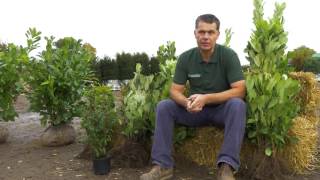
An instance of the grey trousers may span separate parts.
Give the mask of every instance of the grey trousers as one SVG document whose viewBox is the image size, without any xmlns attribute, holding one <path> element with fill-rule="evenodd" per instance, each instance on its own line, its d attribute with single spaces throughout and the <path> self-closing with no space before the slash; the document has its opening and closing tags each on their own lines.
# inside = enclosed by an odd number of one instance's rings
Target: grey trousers
<svg viewBox="0 0 320 180">
<path fill-rule="evenodd" d="M 170 168 L 174 166 L 174 162 L 171 153 L 173 142 L 173 133 L 175 123 L 185 125 L 190 127 L 213 126 L 224 128 L 224 139 L 217 161 L 217 165 L 222 162 L 227 163 L 232 166 L 234 170 L 238 171 L 240 164 L 240 160 L 239 156 L 245 130 L 246 118 L 246 104 L 241 98 L 233 98 L 222 104 L 213 106 L 205 106 L 202 111 L 195 113 L 189 113 L 186 109 L 170 99 L 164 100 L 158 103 L 156 110 L 156 125 L 154 134 L 154 138 L 151 155 L 152 163 L 166 168 Z"/>
</svg>

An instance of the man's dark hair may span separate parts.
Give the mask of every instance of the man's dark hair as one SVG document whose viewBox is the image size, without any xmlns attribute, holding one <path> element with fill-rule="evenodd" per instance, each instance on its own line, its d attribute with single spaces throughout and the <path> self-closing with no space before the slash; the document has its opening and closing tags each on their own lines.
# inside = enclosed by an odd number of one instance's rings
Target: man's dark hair
<svg viewBox="0 0 320 180">
<path fill-rule="evenodd" d="M 217 30 L 219 30 L 220 26 L 220 22 L 218 18 L 215 15 L 211 14 L 205 14 L 198 16 L 195 23 L 195 28 L 197 28 L 200 21 L 203 22 L 213 24 L 211 23 L 215 23 L 217 27 Z"/>
</svg>

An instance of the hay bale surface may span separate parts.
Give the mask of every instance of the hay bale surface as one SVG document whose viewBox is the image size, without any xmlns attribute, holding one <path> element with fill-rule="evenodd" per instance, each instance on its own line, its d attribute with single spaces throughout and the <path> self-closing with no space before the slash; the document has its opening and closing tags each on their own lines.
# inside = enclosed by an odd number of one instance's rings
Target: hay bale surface
<svg viewBox="0 0 320 180">
<path fill-rule="evenodd" d="M 317 128 L 318 124 L 316 119 L 309 117 L 298 117 L 294 119 L 294 124 L 290 131 L 291 135 L 295 136 L 300 140 L 295 144 L 289 144 L 282 150 L 276 154 L 276 158 L 279 159 L 286 164 L 291 171 L 291 173 L 303 174 L 308 170 L 313 170 L 319 160 L 317 156 L 318 151 L 317 146 L 317 141 L 319 136 Z M 216 165 L 217 156 L 220 150 L 223 140 L 223 131 L 214 127 L 197 128 L 195 137 L 188 140 L 182 145 L 176 148 L 179 154 L 184 154 L 186 158 L 200 165 L 203 165 L 215 169 Z M 242 163 L 241 167 L 243 170 L 256 168 L 253 165 L 258 164 L 251 161 L 259 162 L 263 159 L 252 159 L 252 155 L 259 151 L 257 147 L 246 140 L 243 143 L 240 158 Z"/>
<path fill-rule="evenodd" d="M 318 86 L 318 84 L 313 73 L 307 72 L 292 72 L 294 73 L 290 73 L 290 77 L 299 81 L 301 88 L 301 89 L 298 96 L 298 102 L 300 103 L 301 109 L 301 114 L 315 116 L 318 114 L 315 114 L 319 104 L 320 104 L 320 92 Z"/>
<path fill-rule="evenodd" d="M 180 146 L 176 148 L 176 152 L 177 150 L 178 154 L 182 154 L 186 156 L 186 158 L 191 160 L 195 162 L 200 165 L 203 165 L 209 167 L 215 167 L 215 163 L 219 151 L 223 141 L 223 130 L 213 127 L 204 127 L 202 128 L 198 128 L 195 133 L 195 137 L 192 138 L 188 140 Z"/>
<path fill-rule="evenodd" d="M 287 161 L 289 166 L 295 173 L 299 174 L 303 174 L 309 170 L 314 170 L 319 160 L 317 156 L 318 152 L 318 144 L 317 142 L 319 137 L 318 130 L 318 126 L 319 122 L 315 117 L 309 116 L 299 116 L 294 119 L 294 123 L 292 128 L 291 128 L 289 133 L 290 135 L 298 137 L 299 141 L 295 144 L 289 144 L 279 153 L 279 157 L 283 157 Z"/>
</svg>

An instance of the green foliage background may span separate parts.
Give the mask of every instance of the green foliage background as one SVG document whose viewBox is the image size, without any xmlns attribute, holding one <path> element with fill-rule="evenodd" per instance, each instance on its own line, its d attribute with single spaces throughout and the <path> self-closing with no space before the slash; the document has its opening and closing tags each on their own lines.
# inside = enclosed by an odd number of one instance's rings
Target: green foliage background
<svg viewBox="0 0 320 180">
<path fill-rule="evenodd" d="M 300 71 L 304 70 L 304 65 L 310 60 L 312 56 L 315 52 L 314 50 L 305 46 L 301 46 L 291 51 L 288 52 L 288 57 L 290 60 L 291 58 L 290 63 L 295 69 L 295 71 Z"/>
</svg>

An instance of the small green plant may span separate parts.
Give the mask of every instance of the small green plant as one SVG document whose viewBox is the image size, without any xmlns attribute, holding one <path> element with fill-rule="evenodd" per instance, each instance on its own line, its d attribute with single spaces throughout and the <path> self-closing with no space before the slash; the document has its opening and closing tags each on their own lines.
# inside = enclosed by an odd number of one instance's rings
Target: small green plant
<svg viewBox="0 0 320 180">
<path fill-rule="evenodd" d="M 55 126 L 68 123 L 72 120 L 72 118 L 79 115 L 79 110 L 78 106 L 86 85 L 92 77 L 91 62 L 94 59 L 95 55 L 87 46 L 83 46 L 80 40 L 76 40 L 71 37 L 66 37 L 55 42 L 54 37 L 45 38 L 47 42 L 46 49 L 40 54 L 39 59 L 34 59 L 29 66 L 30 74 L 28 81 L 32 91 L 28 96 L 31 103 L 31 109 L 41 114 L 41 124 L 45 125 L 49 122 L 50 125 Z"/>
<path fill-rule="evenodd" d="M 106 156 L 107 152 L 111 147 L 111 142 L 113 133 L 113 129 L 117 120 L 115 109 L 114 97 L 109 87 L 105 86 L 97 86 L 90 89 L 85 93 L 84 100 L 84 105 L 83 105 L 81 126 L 86 130 L 88 139 L 87 139 L 90 146 L 93 150 L 95 158 L 101 158 Z"/>
<path fill-rule="evenodd" d="M 29 53 L 33 50 L 38 47 L 38 42 L 40 39 L 40 32 L 36 31 L 34 28 L 30 28 L 26 33 L 27 39 L 27 47 L 18 46 L 11 43 L 7 44 L 0 44 L 0 120 L 9 121 L 9 120 L 13 121 L 17 114 L 14 108 L 13 103 L 16 97 L 20 94 L 23 89 L 23 81 L 25 77 L 26 77 L 24 73 L 26 69 L 26 65 L 28 64 L 30 60 Z"/>
</svg>

